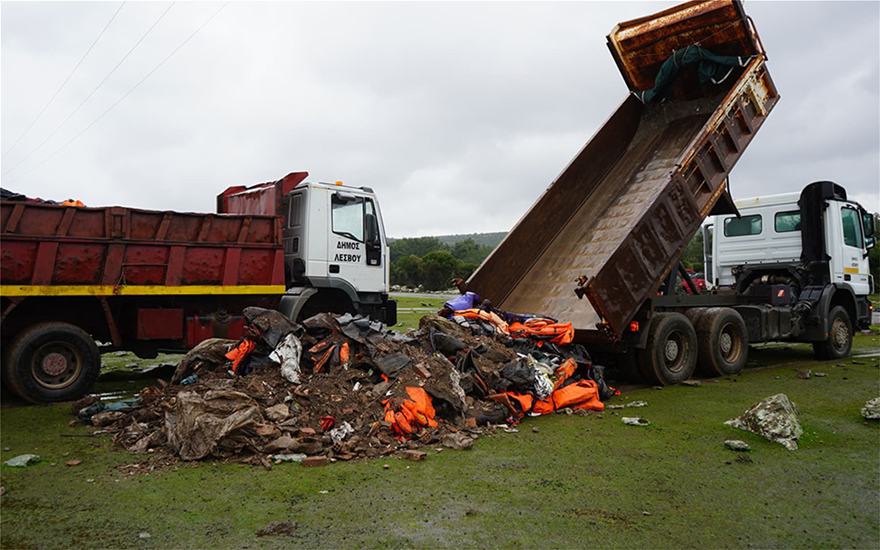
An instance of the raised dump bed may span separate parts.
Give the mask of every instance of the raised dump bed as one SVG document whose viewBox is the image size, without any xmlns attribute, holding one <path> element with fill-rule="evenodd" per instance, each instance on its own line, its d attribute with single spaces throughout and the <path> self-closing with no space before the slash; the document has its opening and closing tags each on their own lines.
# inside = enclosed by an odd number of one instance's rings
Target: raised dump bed
<svg viewBox="0 0 880 550">
<path fill-rule="evenodd" d="M 468 287 L 506 311 L 547 315 L 573 323 L 578 341 L 618 341 L 645 300 L 654 295 L 707 215 L 733 209 L 726 187 L 727 176 L 779 98 L 765 65 L 766 58 L 756 32 L 738 1 L 689 2 L 652 16 L 619 24 L 608 37 L 608 45 L 632 93 L 628 96 L 466 283 Z M 645 104 L 640 93 L 651 89 L 664 62 L 675 52 L 697 45 L 703 48 L 689 53 L 740 57 L 741 66 L 732 66 L 722 83 L 700 82 L 696 65 L 684 67 L 662 95 Z M 583 300 L 575 292 L 580 277 L 581 285 Z"/>
</svg>

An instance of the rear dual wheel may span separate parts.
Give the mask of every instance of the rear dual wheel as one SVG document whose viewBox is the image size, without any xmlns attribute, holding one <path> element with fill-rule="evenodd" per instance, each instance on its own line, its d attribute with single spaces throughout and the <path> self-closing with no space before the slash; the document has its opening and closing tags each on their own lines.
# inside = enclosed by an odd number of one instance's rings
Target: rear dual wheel
<svg viewBox="0 0 880 550">
<path fill-rule="evenodd" d="M 697 361 L 697 337 L 693 326 L 685 315 L 678 313 L 665 312 L 655 314 L 651 320 L 646 348 L 638 351 L 638 361 L 642 375 L 647 381 L 662 385 L 674 385 L 692 377 Z"/>
<path fill-rule="evenodd" d="M 737 311 L 730 308 L 710 308 L 697 317 L 695 324 L 697 336 L 699 341 L 698 364 L 701 373 L 707 376 L 731 376 L 741 372 L 747 360 L 748 348 L 748 332 L 744 321 Z"/>
<path fill-rule="evenodd" d="M 100 355 L 94 340 L 83 330 L 71 324 L 58 322 L 49 322 L 31 326 L 20 333 L 10 344 L 3 361 L 3 379 L 12 390 L 24 399 L 36 403 L 44 403 L 73 400 L 83 396 L 90 390 L 100 371 Z"/>
</svg>

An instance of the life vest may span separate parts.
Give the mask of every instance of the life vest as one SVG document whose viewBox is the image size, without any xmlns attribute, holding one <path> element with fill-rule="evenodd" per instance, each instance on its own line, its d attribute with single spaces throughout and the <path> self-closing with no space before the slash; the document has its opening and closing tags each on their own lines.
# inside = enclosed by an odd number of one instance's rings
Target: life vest
<svg viewBox="0 0 880 550">
<path fill-rule="evenodd" d="M 520 418 L 527 413 L 531 413 L 543 415 L 551 413 L 558 409 L 571 406 L 576 409 L 599 410 L 604 410 L 604 405 L 599 397 L 598 386 L 594 380 L 582 380 L 564 387 L 561 386 L 574 374 L 577 367 L 576 362 L 572 359 L 567 359 L 554 373 L 556 380 L 553 393 L 546 400 L 537 400 L 530 394 L 522 394 L 515 392 L 504 392 L 505 399 L 494 399 L 508 406 Z"/>
<path fill-rule="evenodd" d="M 574 334 L 574 330 L 571 323 L 556 323 L 550 319 L 536 318 L 534 319 L 529 319 L 522 323 L 512 323 L 509 327 L 509 333 L 512 338 L 519 338 L 528 337 L 536 341 L 539 348 L 545 340 L 561 345 L 569 344 L 573 340 Z"/>
<path fill-rule="evenodd" d="M 604 405 L 599 398 L 598 389 L 596 382 L 592 380 L 581 380 L 576 383 L 567 386 L 553 392 L 552 398 L 557 408 L 562 408 L 570 406 L 576 409 L 596 410 L 600 411 L 604 410 Z"/>
<path fill-rule="evenodd" d="M 400 436 L 407 436 L 420 430 L 424 427 L 437 427 L 438 423 L 434 420 L 436 413 L 433 407 L 431 398 L 423 388 L 415 387 L 405 387 L 409 398 L 398 405 L 392 400 L 387 400 L 383 402 L 385 406 L 385 421 L 390 423 L 392 432 Z"/>
<path fill-rule="evenodd" d="M 479 319 L 490 323 L 505 334 L 509 334 L 509 329 L 508 324 L 495 313 L 475 308 L 460 310 L 455 311 L 454 314 L 455 315 L 467 318 Z"/>
<path fill-rule="evenodd" d="M 245 374 L 242 371 L 242 363 L 250 354 L 256 346 L 253 341 L 245 338 L 241 340 L 238 346 L 230 351 L 224 356 L 228 359 L 233 360 L 233 372 L 236 374 Z"/>
</svg>

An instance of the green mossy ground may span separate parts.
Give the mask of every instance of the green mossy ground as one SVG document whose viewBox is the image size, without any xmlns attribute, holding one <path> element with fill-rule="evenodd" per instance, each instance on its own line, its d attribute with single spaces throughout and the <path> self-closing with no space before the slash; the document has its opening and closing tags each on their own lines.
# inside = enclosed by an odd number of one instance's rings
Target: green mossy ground
<svg viewBox="0 0 880 550">
<path fill-rule="evenodd" d="M 43 457 L 41 464 L 21 469 L 0 466 L 0 483 L 5 488 L 0 517 L 0 544 L 4 548 L 330 547 L 636 547 L 640 548 L 733 547 L 880 547 L 880 424 L 863 420 L 859 411 L 867 400 L 880 395 L 880 371 L 877 357 L 815 362 L 808 345 L 776 345 L 751 348 L 750 368 L 738 377 L 704 380 L 702 386 L 631 390 L 609 402 L 648 401 L 647 408 L 606 410 L 602 417 L 556 415 L 526 419 L 515 432 L 481 437 L 471 451 L 431 451 L 425 463 L 390 458 L 307 469 L 291 462 L 271 469 L 222 463 L 181 463 L 178 469 L 131 476 L 115 468 L 149 458 L 111 448 L 111 436 L 64 438 L 61 433 L 88 434 L 92 428 L 70 426 L 70 406 L 32 406 L 1 410 L 0 431 L 2 461 L 30 451 Z M 804 433 L 797 452 L 722 424 L 762 398 L 781 391 L 799 406 Z M 254 531 L 273 521 L 297 522 L 295 537 L 257 537 Z M 857 335 L 854 355 L 878 352 L 877 335 Z M 752 445 L 752 453 L 736 453 L 723 448 L 725 439 L 741 439 Z M 625 426 L 619 419 L 625 415 L 646 417 L 652 424 L 644 428 Z M 805 368 L 829 374 L 823 378 L 798 379 L 796 373 Z M 113 382 L 139 390 L 145 380 Z M 83 460 L 78 467 L 64 465 L 72 459 Z"/>
</svg>

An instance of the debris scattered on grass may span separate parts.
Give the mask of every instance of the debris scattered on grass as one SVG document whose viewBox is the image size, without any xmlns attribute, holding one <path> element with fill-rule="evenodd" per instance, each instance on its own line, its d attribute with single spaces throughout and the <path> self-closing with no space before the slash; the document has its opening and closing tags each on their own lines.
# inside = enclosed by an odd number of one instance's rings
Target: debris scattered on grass
<svg viewBox="0 0 880 550">
<path fill-rule="evenodd" d="M 138 534 L 139 539 L 147 539 L 151 538 L 151 534 L 147 532 L 142 532 Z"/>
<path fill-rule="evenodd" d="M 177 366 L 171 383 L 142 389 L 137 398 L 108 404 L 93 396 L 73 404 L 71 411 L 85 421 L 104 428 L 91 434 L 61 434 L 81 438 L 108 432 L 115 433 L 114 444 L 134 453 L 154 453 L 183 460 L 220 459 L 272 467 L 272 462 L 301 461 L 304 467 L 360 458 L 375 458 L 427 446 L 469 450 L 480 433 L 494 433 L 502 423 L 511 434 L 526 414 L 584 414 L 605 409 L 599 396 L 613 394 L 604 381 L 601 366 L 593 365 L 582 346 L 534 340 L 529 335 L 515 338 L 484 324 L 430 315 L 421 318 L 419 330 L 404 334 L 388 331 L 379 323 L 351 315 L 319 314 L 298 326 L 271 309 L 245 308 L 244 315 L 251 345 L 213 337 L 192 349 Z M 298 384 L 283 374 L 278 361 L 296 364 Z M 300 352 L 272 359 L 273 345 Z"/>
<path fill-rule="evenodd" d="M 41 458 L 37 455 L 33 454 L 24 454 L 15 457 L 4 462 L 7 466 L 14 467 L 26 467 L 40 462 Z"/>
<path fill-rule="evenodd" d="M 638 417 L 622 417 L 622 423 L 633 426 L 647 426 L 651 423 L 646 419 Z"/>
<path fill-rule="evenodd" d="M 302 462 L 308 456 L 304 454 L 295 453 L 291 454 L 277 454 L 272 457 L 277 463 L 284 462 Z"/>
<path fill-rule="evenodd" d="M 811 375 L 812 371 L 810 369 L 807 369 L 800 371 L 797 373 L 797 377 L 801 379 L 809 379 Z"/>
<path fill-rule="evenodd" d="M 634 402 L 627 403 L 625 406 L 629 408 L 642 407 L 644 407 L 648 405 L 648 403 L 644 401 L 632 401 Z"/>
<path fill-rule="evenodd" d="M 403 454 L 406 459 L 413 461 L 422 461 L 426 460 L 427 456 L 425 452 L 414 450 L 406 450 Z"/>
<path fill-rule="evenodd" d="M 680 383 L 683 384 L 681 385 L 692 387 L 699 387 L 702 385 L 700 381 L 696 380 L 686 380 Z"/>
<path fill-rule="evenodd" d="M 866 402 L 865 406 L 861 410 L 861 414 L 865 419 L 872 420 L 880 420 L 880 397 L 877 397 Z"/>
<path fill-rule="evenodd" d="M 82 464 L 82 461 L 80 460 L 71 460 L 66 463 L 67 466 L 72 467 L 78 466 Z"/>
<path fill-rule="evenodd" d="M 826 377 L 828 376 L 827 373 L 817 372 L 812 374 L 815 377 Z"/>
<path fill-rule="evenodd" d="M 725 440 L 725 446 L 729 449 L 734 451 L 743 452 L 750 452 L 751 450 L 750 446 L 743 441 L 739 440 Z"/>
<path fill-rule="evenodd" d="M 799 423 L 799 413 L 797 405 L 789 400 L 786 395 L 781 393 L 766 398 L 749 408 L 744 414 L 737 418 L 724 422 L 728 425 L 760 435 L 771 441 L 778 442 L 790 450 L 796 450 L 799 437 L 803 434 L 803 430 Z"/>
</svg>

